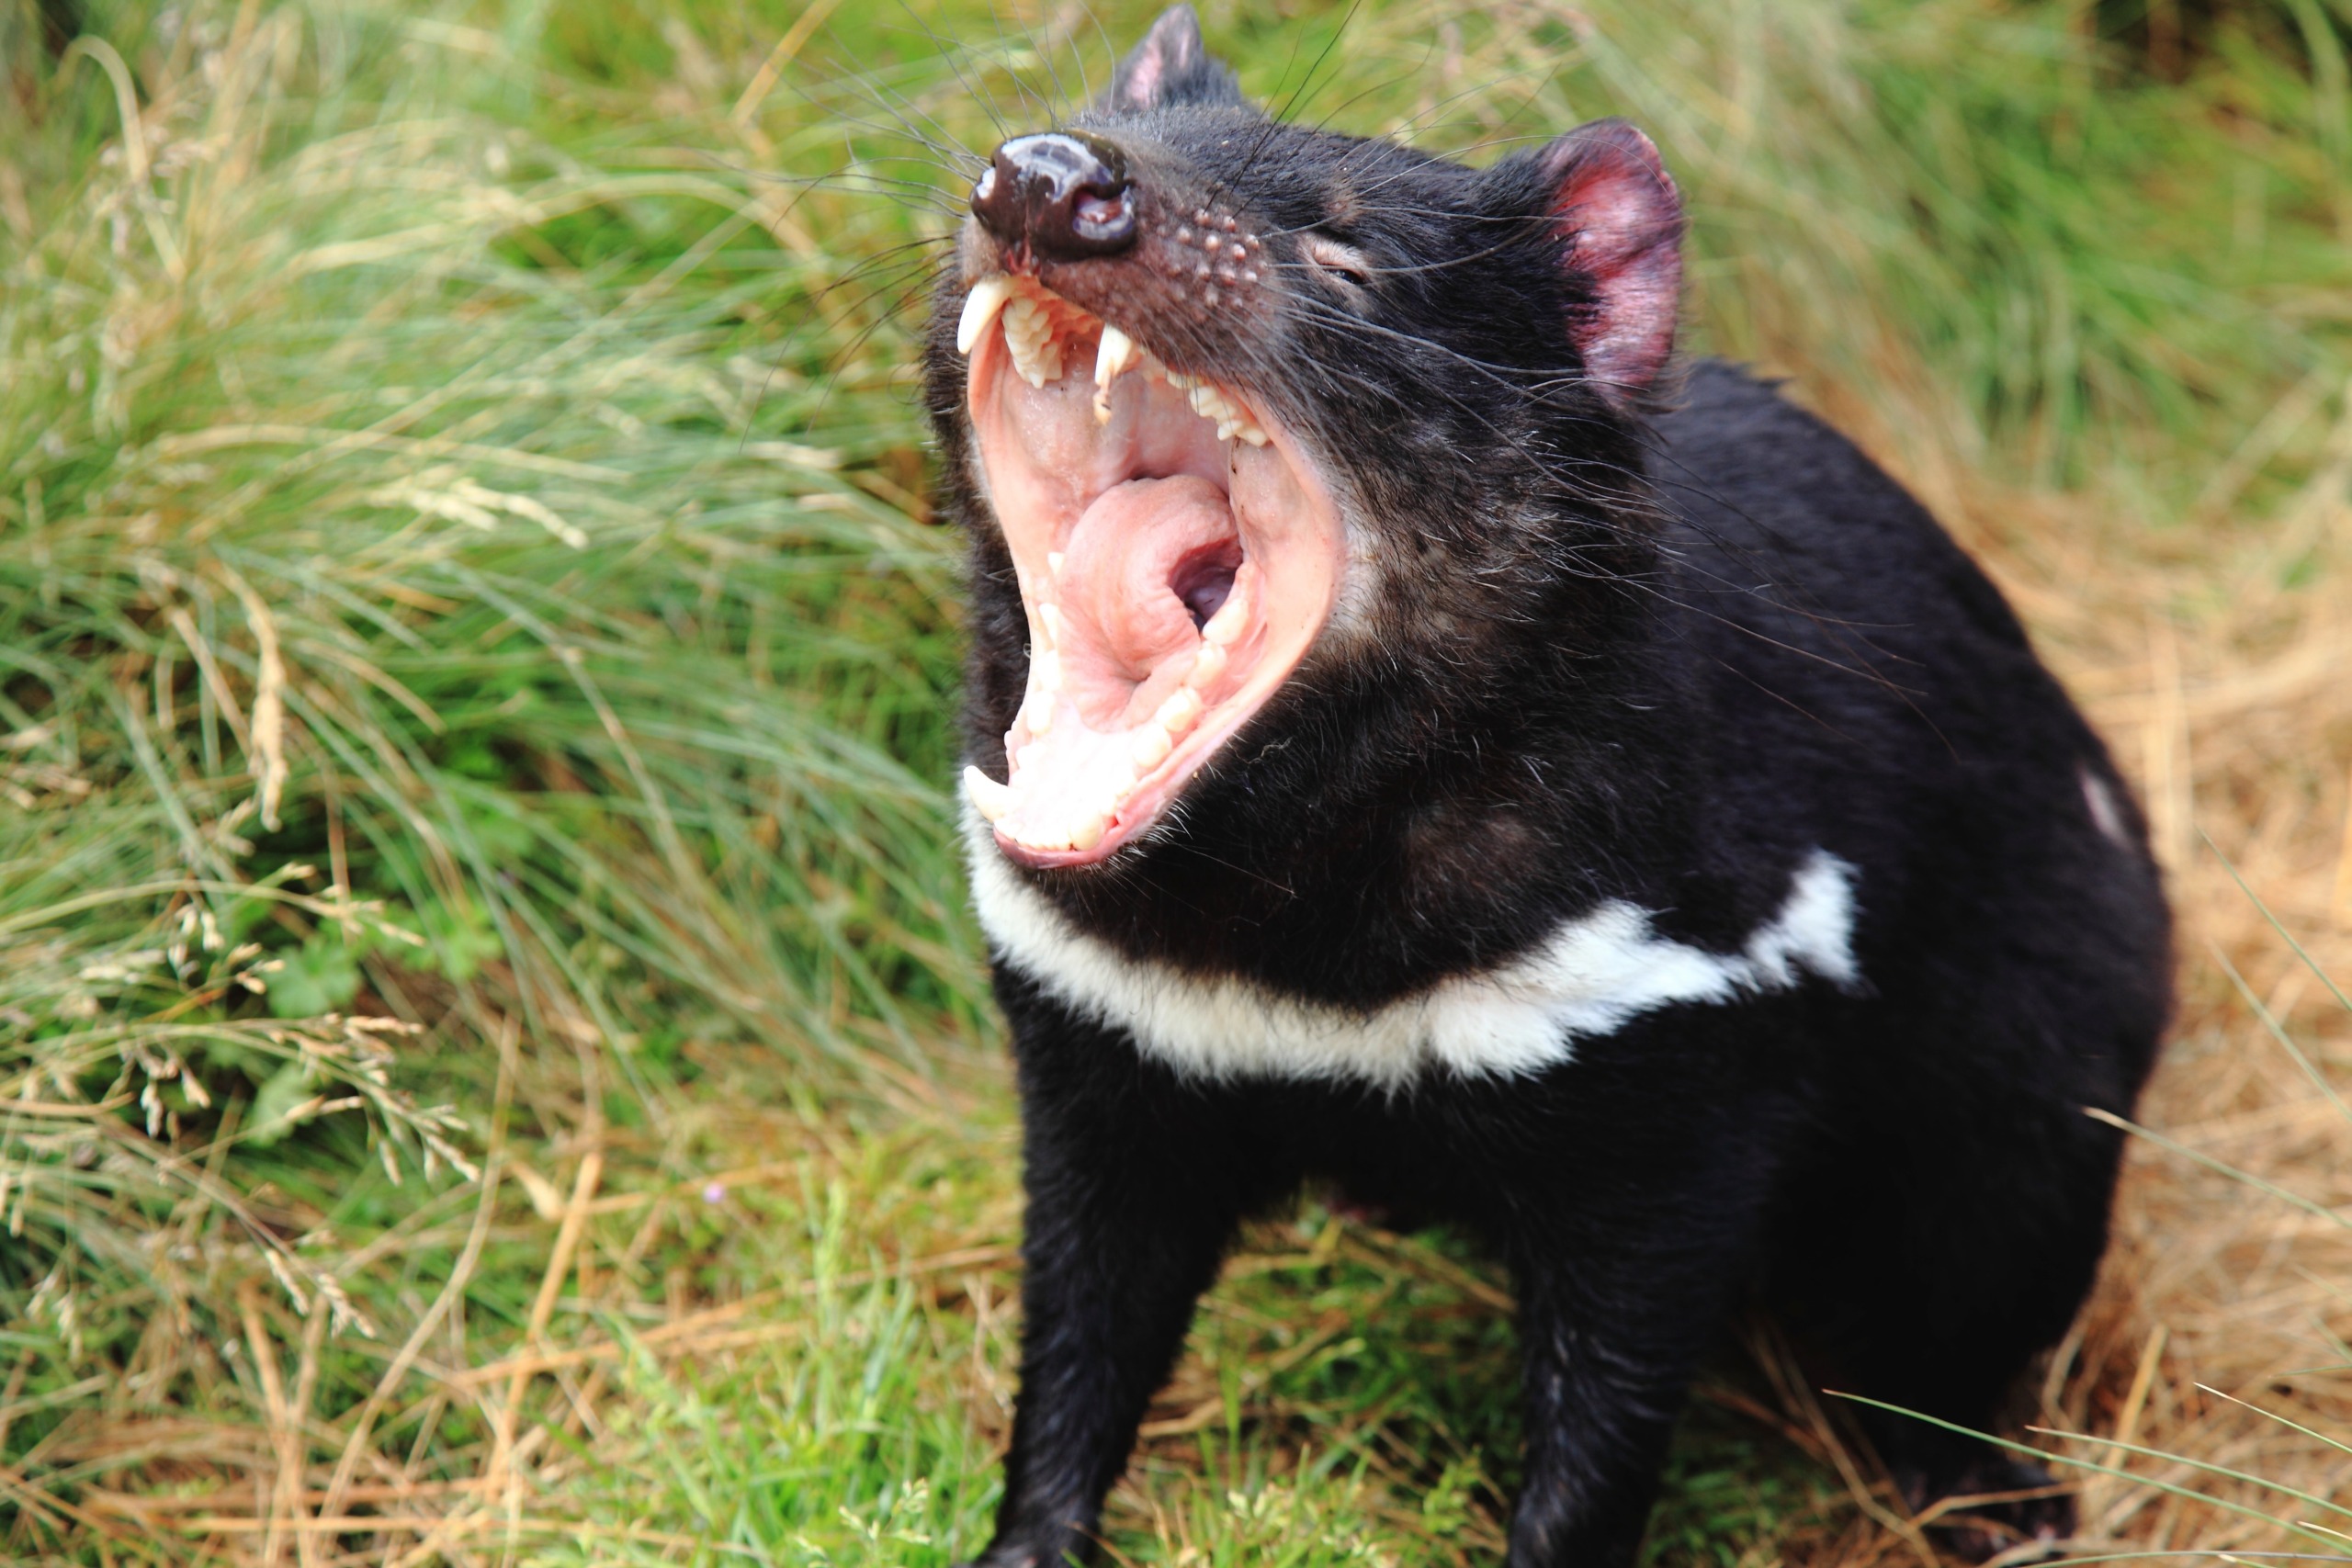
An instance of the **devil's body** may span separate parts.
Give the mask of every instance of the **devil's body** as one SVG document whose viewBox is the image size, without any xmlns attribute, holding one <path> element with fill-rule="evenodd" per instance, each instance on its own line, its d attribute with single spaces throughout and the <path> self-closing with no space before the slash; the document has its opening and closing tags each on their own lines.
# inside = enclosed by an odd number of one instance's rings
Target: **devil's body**
<svg viewBox="0 0 2352 1568">
<path fill-rule="evenodd" d="M 1629 1559 L 1693 1364 L 1732 1310 L 1773 1312 L 1826 1382 L 1962 1426 L 1985 1426 L 2019 1371 L 2065 1330 L 2103 1250 L 2119 1134 L 2084 1109 L 2130 1110 L 2167 1012 L 2167 923 L 2141 824 L 2101 746 L 2035 659 L 2000 595 L 1916 503 L 1841 437 L 1733 368 L 1702 365 L 1656 416 L 1475 375 L 1448 395 L 1452 415 L 1396 397 L 1334 412 L 1312 385 L 1281 413 L 1346 469 L 1356 527 L 1425 517 L 1368 552 L 1385 566 L 1161 818 L 1099 863 L 1028 865 L 974 821 L 975 876 L 1019 1069 L 1028 1199 L 1021 1397 L 991 1564 L 1048 1564 L 1080 1551 L 1235 1225 L 1324 1177 L 1354 1200 L 1464 1227 L 1510 1268 L 1525 1354 L 1526 1475 L 1510 1537 L 1515 1567 Z M 970 756 L 999 774 L 1032 678 L 1032 625 L 968 425 L 948 288 L 929 364 L 950 505 L 973 536 Z M 1871 1432 L 1917 1500 L 2040 1479 L 1931 1426 L 1878 1419 Z M 1363 340 L 1371 379 L 1419 373 L 1392 335 Z M 2064 1505 L 2020 1504 L 1996 1523 L 2054 1529 Z M 1171 140 L 1168 126 L 1107 116 L 1104 130 Z M 1475 434 L 1427 438 L 1468 402 Z M 1100 261 L 1037 265 L 1048 287 Z M 1493 476 L 1536 449 L 1535 480 Z M 1444 463 L 1483 465 L 1448 493 Z M 1190 22 L 1154 32 L 1181 57 Z M 1365 248 L 1415 244 L 1411 224 Z"/>
</svg>

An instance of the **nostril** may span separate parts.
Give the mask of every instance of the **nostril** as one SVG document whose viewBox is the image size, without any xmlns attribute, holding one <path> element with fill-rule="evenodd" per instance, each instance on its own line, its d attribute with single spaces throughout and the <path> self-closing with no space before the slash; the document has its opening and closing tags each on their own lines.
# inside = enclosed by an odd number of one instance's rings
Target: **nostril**
<svg viewBox="0 0 2352 1568">
<path fill-rule="evenodd" d="M 1125 241 L 1132 238 L 1136 228 L 1135 219 L 1126 194 L 1123 191 L 1113 195 L 1081 194 L 1072 207 L 1072 228 L 1078 238 L 1099 244 Z"/>
</svg>

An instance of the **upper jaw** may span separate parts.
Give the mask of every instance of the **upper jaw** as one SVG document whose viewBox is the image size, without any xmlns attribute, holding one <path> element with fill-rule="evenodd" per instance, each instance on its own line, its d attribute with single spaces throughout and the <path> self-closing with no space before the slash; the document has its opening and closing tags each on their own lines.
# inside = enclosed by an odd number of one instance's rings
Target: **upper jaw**
<svg viewBox="0 0 2352 1568">
<path fill-rule="evenodd" d="M 1345 556 L 1340 513 L 1317 468 L 1289 429 L 1247 391 L 1171 369 L 1156 353 L 1149 305 L 1127 319 L 1115 303 L 1098 314 L 1028 275 L 990 271 L 968 291 L 957 346 L 968 355 L 967 393 L 979 479 L 1009 547 L 1030 632 L 1028 691 L 1005 739 L 1010 777 L 1002 783 L 969 767 L 964 787 L 1010 858 L 1037 868 L 1101 863 L 1161 821 L 1191 779 L 1285 682 L 1329 615 Z"/>
</svg>

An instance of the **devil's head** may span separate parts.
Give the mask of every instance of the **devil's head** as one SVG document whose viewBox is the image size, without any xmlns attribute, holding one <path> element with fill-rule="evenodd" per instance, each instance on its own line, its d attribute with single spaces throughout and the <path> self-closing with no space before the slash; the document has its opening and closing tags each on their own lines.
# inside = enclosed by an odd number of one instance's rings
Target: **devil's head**
<svg viewBox="0 0 2352 1568">
<path fill-rule="evenodd" d="M 1097 103 L 1059 127 L 1006 141 L 978 184 L 934 322 L 929 396 L 949 465 L 948 496 L 976 536 L 975 725 L 1005 743 L 1006 782 L 975 769 L 967 785 L 1005 852 L 1031 867 L 1092 865 L 1166 830 L 1256 725 L 1331 726 L 1349 702 L 1414 714 L 1431 744 L 1510 695 L 1527 658 L 1579 657 L 1600 644 L 1647 561 L 1639 415 L 1672 350 L 1680 272 L 1679 197 L 1648 139 L 1623 122 L 1601 121 L 1476 170 L 1395 145 L 1279 123 L 1249 106 L 1182 6 L 1164 13 Z"/>
</svg>

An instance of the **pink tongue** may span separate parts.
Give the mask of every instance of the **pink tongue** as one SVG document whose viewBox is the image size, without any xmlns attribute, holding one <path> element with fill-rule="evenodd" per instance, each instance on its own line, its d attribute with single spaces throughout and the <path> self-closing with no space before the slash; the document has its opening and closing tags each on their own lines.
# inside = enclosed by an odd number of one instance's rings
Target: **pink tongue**
<svg viewBox="0 0 2352 1568">
<path fill-rule="evenodd" d="M 1238 539 L 1236 525 L 1224 491 L 1202 477 L 1182 475 L 1165 479 L 1127 480 L 1099 496 L 1079 518 L 1064 548 L 1064 562 L 1050 592 L 1061 606 L 1065 631 L 1059 656 L 1066 690 L 1091 723 L 1109 728 L 1155 667 L 1200 644 L 1192 613 L 1170 586 L 1180 564 L 1193 553 Z"/>
</svg>

